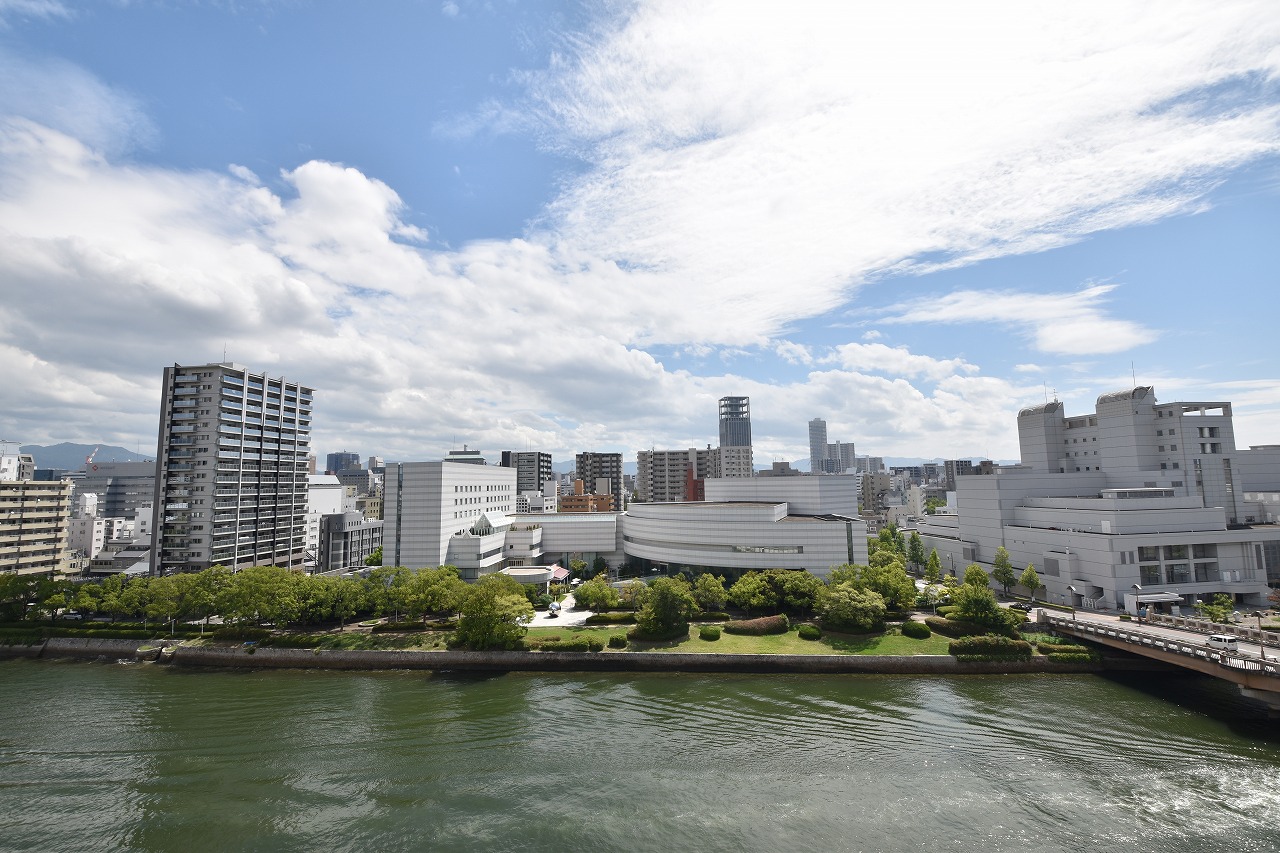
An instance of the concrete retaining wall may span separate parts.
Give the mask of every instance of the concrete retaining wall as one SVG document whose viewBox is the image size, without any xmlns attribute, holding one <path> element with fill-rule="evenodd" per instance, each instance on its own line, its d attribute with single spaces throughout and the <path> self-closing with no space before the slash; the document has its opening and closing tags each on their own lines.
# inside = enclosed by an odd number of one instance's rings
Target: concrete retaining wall
<svg viewBox="0 0 1280 853">
<path fill-rule="evenodd" d="M 479 671 L 780 673 L 981 674 L 1022 673 L 1068 673 L 1097 672 L 1114 667 L 1104 664 L 1056 663 L 1043 659 L 1009 662 L 961 662 L 950 656 L 870 656 L 738 655 L 620 652 L 584 653 L 556 652 L 503 652 L 325 651 L 261 648 L 177 647 L 168 658 L 175 665 L 197 667 L 280 668 L 313 668 L 351 670 L 385 670 L 389 669 Z"/>
<path fill-rule="evenodd" d="M 112 660 L 126 659 L 131 660 L 136 658 L 140 646 L 147 645 L 146 641 L 127 639 L 57 638 L 50 638 L 44 642 L 43 652 L 39 656 L 45 658 L 107 659 Z"/>
</svg>

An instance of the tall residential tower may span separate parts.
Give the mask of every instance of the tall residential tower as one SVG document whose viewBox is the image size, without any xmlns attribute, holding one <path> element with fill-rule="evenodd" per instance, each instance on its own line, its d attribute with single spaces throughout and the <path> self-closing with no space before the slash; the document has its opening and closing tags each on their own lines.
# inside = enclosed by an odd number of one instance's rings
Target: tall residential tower
<svg viewBox="0 0 1280 853">
<path fill-rule="evenodd" d="M 216 564 L 237 569 L 261 564 L 301 568 L 304 562 L 312 396 L 313 389 L 279 378 L 274 379 L 229 362 L 194 366 L 172 366 L 164 369 L 153 513 L 154 542 L 151 565 L 153 575 L 202 570 Z"/>
</svg>

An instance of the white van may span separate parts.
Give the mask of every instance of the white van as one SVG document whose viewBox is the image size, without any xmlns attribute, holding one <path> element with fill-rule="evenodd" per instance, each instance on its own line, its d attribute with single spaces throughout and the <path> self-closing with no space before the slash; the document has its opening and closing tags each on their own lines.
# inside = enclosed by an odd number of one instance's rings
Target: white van
<svg viewBox="0 0 1280 853">
<path fill-rule="evenodd" d="M 1215 634 L 1209 636 L 1206 642 L 1206 646 L 1211 649 L 1232 652 L 1239 652 L 1238 641 L 1236 637 L 1228 635 Z"/>
</svg>

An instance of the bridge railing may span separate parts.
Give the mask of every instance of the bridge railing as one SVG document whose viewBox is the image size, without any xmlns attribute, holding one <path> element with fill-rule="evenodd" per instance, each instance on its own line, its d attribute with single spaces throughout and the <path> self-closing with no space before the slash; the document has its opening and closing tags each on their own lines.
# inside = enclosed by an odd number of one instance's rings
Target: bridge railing
<svg viewBox="0 0 1280 853">
<path fill-rule="evenodd" d="M 1177 628 L 1207 634 L 1226 634 L 1257 643 L 1280 648 L 1280 633 L 1265 630 L 1240 624 L 1227 624 L 1214 622 L 1210 620 L 1193 617 L 1178 617 L 1161 614 L 1152 614 L 1143 620 L 1151 624 Z"/>
<path fill-rule="evenodd" d="M 1130 629 L 1110 624 L 1080 621 L 1045 614 L 1041 620 L 1052 626 L 1071 633 L 1098 636 L 1198 659 L 1217 663 L 1228 668 L 1280 678 L 1280 661 L 1265 660 L 1211 649 L 1198 645 L 1158 637 Z"/>
</svg>

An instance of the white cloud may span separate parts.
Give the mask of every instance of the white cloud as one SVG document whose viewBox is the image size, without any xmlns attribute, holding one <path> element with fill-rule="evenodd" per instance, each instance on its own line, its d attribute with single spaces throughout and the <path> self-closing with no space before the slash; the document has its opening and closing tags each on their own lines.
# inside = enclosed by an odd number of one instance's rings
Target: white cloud
<svg viewBox="0 0 1280 853">
<path fill-rule="evenodd" d="M 957 291 L 931 299 L 922 299 L 885 308 L 887 315 L 878 319 L 884 323 L 957 324 L 961 323 L 1012 326 L 1031 338 L 1033 346 L 1042 352 L 1058 354 L 1101 354 L 1121 352 L 1151 342 L 1157 338 L 1158 333 L 1137 323 L 1107 317 L 1103 309 L 1106 295 L 1113 291 L 1118 285 L 1090 285 L 1077 292 L 1044 294 L 1006 291 Z"/>
</svg>

